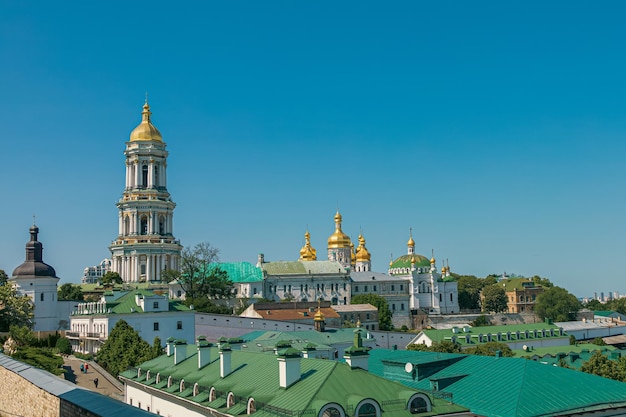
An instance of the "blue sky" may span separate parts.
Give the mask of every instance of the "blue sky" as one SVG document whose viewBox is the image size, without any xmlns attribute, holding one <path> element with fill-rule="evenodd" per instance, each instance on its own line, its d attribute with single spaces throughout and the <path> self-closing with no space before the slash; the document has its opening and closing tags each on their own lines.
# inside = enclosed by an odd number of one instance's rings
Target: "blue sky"
<svg viewBox="0 0 626 417">
<path fill-rule="evenodd" d="M 222 261 L 255 261 L 259 251 L 269 260 L 296 260 L 307 226 L 322 259 L 338 206 L 344 218 L 344 230 L 355 240 L 362 229 L 376 271 L 385 271 L 390 258 L 405 254 L 409 228 L 413 228 L 417 253 L 448 259 L 453 272 L 482 276 L 504 272 L 545 276 L 579 296 L 626 290 L 622 261 L 624 250 L 626 102 L 625 4 L 621 2 L 355 2 L 163 2 L 55 3 L 0 0 L 0 192 L 3 197 L 0 248 L 0 267 L 10 273 L 22 260 L 34 212 L 39 226 L 45 261 L 55 267 L 62 282 L 78 282 L 84 267 L 109 256 L 108 245 L 117 236 L 117 202 L 124 187 L 124 146 L 130 132 L 139 122 L 145 91 L 149 92 L 153 120 L 168 144 L 168 188 L 177 204 L 173 232 L 185 246 L 207 241 L 220 248 Z"/>
</svg>

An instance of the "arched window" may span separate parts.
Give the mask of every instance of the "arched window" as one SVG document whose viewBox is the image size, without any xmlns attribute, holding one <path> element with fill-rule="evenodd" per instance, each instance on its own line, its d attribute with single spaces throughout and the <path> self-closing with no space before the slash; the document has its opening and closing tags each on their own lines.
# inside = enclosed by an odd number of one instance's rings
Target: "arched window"
<svg viewBox="0 0 626 417">
<path fill-rule="evenodd" d="M 165 233 L 165 220 L 163 215 L 159 216 L 159 226 L 158 224 L 159 229 L 159 233 L 160 235 L 164 235 Z"/>
<path fill-rule="evenodd" d="M 171 387 L 172 382 L 172 378 L 173 377 L 169 376 L 167 382 L 167 386 L 168 388 Z"/>
<path fill-rule="evenodd" d="M 209 402 L 215 401 L 216 397 L 216 391 L 214 387 L 213 386 L 210 390 L 209 395 Z"/>
<path fill-rule="evenodd" d="M 44 294 L 43 291 L 40 295 L 40 301 L 44 301 Z"/>
<path fill-rule="evenodd" d="M 185 390 L 185 384 L 184 379 L 182 379 L 179 386 L 179 391 L 181 392 Z"/>
<path fill-rule="evenodd" d="M 257 411 L 256 410 L 255 400 L 252 398 L 251 397 L 248 401 L 247 406 L 247 414 L 252 414 Z"/>
<path fill-rule="evenodd" d="M 362 401 L 357 407 L 357 411 L 356 412 L 355 417 L 380 417 L 380 408 L 375 401 L 371 399 L 367 399 Z"/>
<path fill-rule="evenodd" d="M 227 408 L 229 408 L 235 405 L 235 401 L 234 394 L 231 392 L 229 392 L 227 398 Z"/>
<path fill-rule="evenodd" d="M 345 417 L 345 413 L 343 409 L 340 405 L 333 403 L 323 406 L 318 415 L 318 417 Z"/>
<path fill-rule="evenodd" d="M 198 395 L 199 391 L 199 387 L 198 383 L 195 383 L 193 387 L 193 396 L 194 396 Z"/>
<path fill-rule="evenodd" d="M 145 215 L 141 217 L 140 232 L 141 235 L 146 235 L 148 232 L 148 219 Z"/>
<path fill-rule="evenodd" d="M 157 385 L 160 381 L 160 373 L 157 373 L 156 379 L 155 383 L 157 383 Z"/>
<path fill-rule="evenodd" d="M 154 187 L 158 187 L 159 185 L 159 166 L 158 164 L 154 164 Z"/>
<path fill-rule="evenodd" d="M 411 414 L 424 413 L 432 411 L 432 405 L 430 399 L 426 395 L 422 394 L 414 394 L 409 400 L 408 405 L 408 409 Z"/>
<path fill-rule="evenodd" d="M 141 376 L 141 368 L 138 368 L 137 374 L 137 378 L 140 378 Z"/>
<path fill-rule="evenodd" d="M 148 181 L 148 167 L 147 165 L 143 165 L 142 168 L 142 181 L 141 185 L 143 189 L 144 188 L 147 187 Z"/>
</svg>

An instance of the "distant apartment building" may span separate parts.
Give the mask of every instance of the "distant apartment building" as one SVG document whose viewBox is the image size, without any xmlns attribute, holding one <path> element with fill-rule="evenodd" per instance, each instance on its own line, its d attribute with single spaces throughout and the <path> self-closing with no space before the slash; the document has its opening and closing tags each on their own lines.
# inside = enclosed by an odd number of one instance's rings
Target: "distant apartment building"
<svg viewBox="0 0 626 417">
<path fill-rule="evenodd" d="M 82 284 L 93 284 L 98 282 L 107 272 L 111 271 L 111 260 L 105 257 L 98 265 L 86 267 L 82 276 L 81 281 Z"/>
</svg>

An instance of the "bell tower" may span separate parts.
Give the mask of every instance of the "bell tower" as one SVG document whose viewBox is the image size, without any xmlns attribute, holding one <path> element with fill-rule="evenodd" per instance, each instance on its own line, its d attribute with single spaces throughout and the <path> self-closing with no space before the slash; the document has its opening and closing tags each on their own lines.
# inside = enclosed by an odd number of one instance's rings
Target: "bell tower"
<svg viewBox="0 0 626 417">
<path fill-rule="evenodd" d="M 119 213 L 119 225 L 118 236 L 111 244 L 112 271 L 118 272 L 125 282 L 160 281 L 162 271 L 169 269 L 179 269 L 179 261 L 182 247 L 173 234 L 173 212 L 176 205 L 172 200 L 167 189 L 167 178 L 166 173 L 168 153 L 160 132 L 151 122 L 151 113 L 147 98 L 142 113 L 142 122 L 132 131 L 124 153 L 126 166 L 125 187 L 121 199 L 116 203 Z"/>
</svg>

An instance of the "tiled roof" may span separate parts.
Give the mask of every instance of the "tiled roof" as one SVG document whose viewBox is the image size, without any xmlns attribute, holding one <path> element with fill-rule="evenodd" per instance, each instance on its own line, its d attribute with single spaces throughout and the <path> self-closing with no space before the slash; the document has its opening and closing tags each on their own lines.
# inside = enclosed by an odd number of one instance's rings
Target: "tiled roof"
<svg viewBox="0 0 626 417">
<path fill-rule="evenodd" d="M 195 345 L 188 345 L 187 350 L 187 358 L 177 365 L 173 363 L 173 357 L 164 355 L 139 366 L 143 372 L 141 379 L 137 377 L 137 369 L 132 369 L 122 373 L 120 377 L 148 386 L 152 380 L 145 382 L 145 371 L 150 370 L 152 375 L 161 374 L 161 378 L 173 377 L 176 381 L 174 390 L 170 390 L 172 395 L 180 396 L 178 385 L 181 378 L 185 379 L 185 388 L 192 387 L 197 382 L 200 388 L 200 396 L 187 396 L 187 400 L 198 402 L 203 406 L 212 407 L 225 414 L 245 413 L 243 406 L 248 398 L 254 398 L 258 414 L 266 416 L 308 414 L 317 415 L 323 405 L 330 403 L 339 404 L 353 416 L 355 407 L 361 399 L 374 398 L 379 404 L 384 405 L 385 415 L 392 417 L 412 416 L 406 408 L 408 397 L 417 391 L 379 377 L 361 369 L 352 369 L 347 364 L 334 361 L 315 359 L 300 359 L 300 380 L 285 389 L 279 386 L 279 367 L 276 355 L 238 351 L 232 351 L 231 362 L 232 373 L 224 378 L 220 378 L 220 362 L 218 348 L 209 348 L 212 361 L 202 369 L 198 369 L 197 351 Z M 463 407 L 446 402 L 437 398 L 433 398 L 433 413 L 426 413 L 422 415 L 431 415 L 464 411 Z M 236 397 L 236 407 L 228 410 L 223 399 L 227 392 L 232 392 Z M 218 399 L 209 403 L 205 394 L 212 386 L 218 393 Z"/>
<path fill-rule="evenodd" d="M 261 264 L 261 268 L 269 275 L 283 275 L 320 274 L 347 274 L 348 270 L 339 263 L 334 261 L 276 261 Z"/>
<path fill-rule="evenodd" d="M 370 371 L 401 382 L 411 388 L 432 389 L 434 381 L 440 383 L 439 392 L 451 394 L 455 403 L 468 407 L 473 412 L 479 415 L 509 417 L 554 416 L 577 411 L 626 407 L 626 383 L 619 382 L 569 369 L 552 366 L 521 358 L 501 358 L 467 355 L 436 354 L 423 352 L 407 351 L 403 352 L 378 349 L 370 352 Z M 417 376 L 414 380 L 403 370 L 406 362 L 412 363 L 417 370 Z M 384 362 L 386 364 L 374 366 L 374 362 Z M 424 377 L 420 378 L 420 371 L 423 371 Z"/>
</svg>

